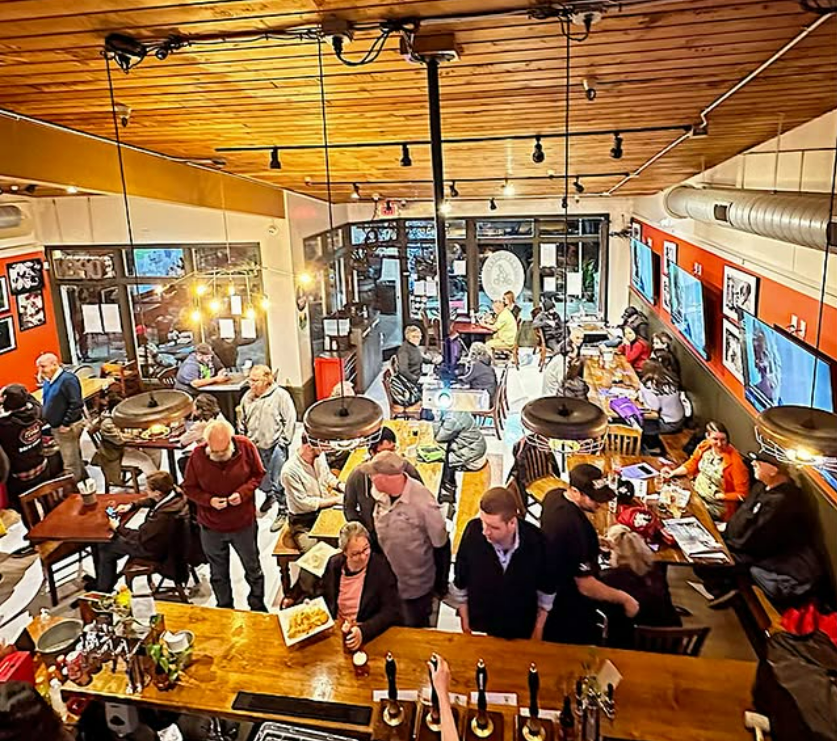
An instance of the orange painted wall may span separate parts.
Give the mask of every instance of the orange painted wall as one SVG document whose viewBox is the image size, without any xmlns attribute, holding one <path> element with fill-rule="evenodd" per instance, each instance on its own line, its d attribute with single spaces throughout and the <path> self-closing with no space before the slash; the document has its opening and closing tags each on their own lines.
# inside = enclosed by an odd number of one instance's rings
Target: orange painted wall
<svg viewBox="0 0 837 741">
<path fill-rule="evenodd" d="M 55 319 L 53 300 L 49 285 L 48 276 L 45 270 L 44 303 L 46 321 L 44 325 L 21 332 L 17 312 L 17 297 L 9 294 L 9 310 L 1 313 L 0 318 L 13 317 L 17 346 L 15 350 L 0 354 L 0 387 L 13 382 L 22 383 L 32 390 L 36 389 L 35 376 L 35 360 L 41 353 L 49 351 L 59 354 L 59 344 Z M 11 257 L 4 257 L 0 252 L 0 275 L 5 276 L 8 289 L 7 265 L 26 259 L 38 258 L 47 263 L 43 250 L 36 250 L 29 253 L 17 254 Z"/>
</svg>

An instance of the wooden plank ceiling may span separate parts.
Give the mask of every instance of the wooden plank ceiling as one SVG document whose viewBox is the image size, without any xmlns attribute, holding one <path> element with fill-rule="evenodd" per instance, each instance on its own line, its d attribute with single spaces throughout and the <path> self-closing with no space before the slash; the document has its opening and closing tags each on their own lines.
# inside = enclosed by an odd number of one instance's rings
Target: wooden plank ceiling
<svg viewBox="0 0 837 741">
<path fill-rule="evenodd" d="M 518 13 L 425 22 L 424 31 L 454 31 L 463 54 L 457 63 L 444 66 L 441 79 L 443 127 L 446 138 L 561 133 L 564 129 L 564 41 L 557 22 L 530 19 L 524 11 L 534 4 L 516 0 L 259 0 L 3 0 L 0 4 L 0 107 L 86 132 L 114 138 L 107 78 L 101 51 L 106 34 L 117 31 L 148 40 L 180 35 L 292 28 L 334 15 L 357 22 L 400 17 L 427 18 L 509 10 Z M 818 18 L 791 1 L 641 0 L 610 6 L 585 42 L 571 44 L 571 131 L 615 131 L 623 128 L 686 125 L 698 121 L 699 112 Z M 115 99 L 133 108 L 129 126 L 121 131 L 125 142 L 172 156 L 196 159 L 215 158 L 222 147 L 321 145 L 322 139 L 317 43 L 273 40 L 188 47 L 161 61 L 151 56 L 127 75 L 114 68 Z M 621 195 L 653 193 L 736 154 L 837 106 L 837 23 L 832 17 L 752 82 L 709 115 L 710 136 L 685 142 L 617 191 Z M 428 139 L 425 70 L 401 58 L 395 35 L 375 62 L 359 68 L 345 66 L 324 46 L 325 85 L 330 142 L 395 142 Z M 532 139 L 445 145 L 446 175 L 465 198 L 500 197 L 503 176 L 536 178 L 514 182 L 521 197 L 560 194 L 563 183 L 543 176 L 564 170 L 562 139 L 545 139 L 545 163 L 532 163 Z M 348 201 L 355 181 L 366 198 L 376 191 L 384 198 L 428 198 L 431 193 L 429 148 L 413 146 L 411 168 L 400 167 L 401 148 L 332 149 L 330 163 L 334 201 Z M 630 173 L 678 136 L 678 131 L 624 134 L 624 158 L 611 159 L 612 135 L 571 138 L 570 173 Z M 269 170 L 269 152 L 225 153 L 227 170 L 325 199 L 323 151 L 312 150 L 281 152 L 282 170 Z M 582 179 L 586 196 L 606 191 L 622 179 L 617 175 Z M 346 51 L 349 58 L 359 58 L 378 34 L 360 31 Z M 581 82 L 595 79 L 596 101 L 587 101 Z M 467 178 L 496 178 L 491 182 L 462 182 Z"/>
</svg>

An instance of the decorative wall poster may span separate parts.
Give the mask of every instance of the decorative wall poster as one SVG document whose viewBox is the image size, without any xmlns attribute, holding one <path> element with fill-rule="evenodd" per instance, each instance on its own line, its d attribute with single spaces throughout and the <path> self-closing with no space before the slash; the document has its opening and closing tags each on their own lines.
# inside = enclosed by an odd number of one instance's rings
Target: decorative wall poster
<svg viewBox="0 0 837 741">
<path fill-rule="evenodd" d="M 39 259 L 33 258 L 14 263 L 10 263 L 7 268 L 11 294 L 16 296 L 25 293 L 42 290 L 44 286 L 43 269 L 43 262 Z"/>
<path fill-rule="evenodd" d="M 662 303 L 664 310 L 671 314 L 671 299 L 669 275 L 663 274 L 661 277 Z"/>
<path fill-rule="evenodd" d="M 19 327 L 22 332 L 45 324 L 46 320 L 43 293 L 41 290 L 23 294 L 16 297 Z"/>
<path fill-rule="evenodd" d="M 723 280 L 723 315 L 736 322 L 739 322 L 739 310 L 743 310 L 753 315 L 757 315 L 757 297 L 759 281 L 758 277 L 742 271 L 725 264 Z"/>
<path fill-rule="evenodd" d="M 740 328 L 726 319 L 723 319 L 723 365 L 742 383 L 744 383 L 743 366 L 743 357 Z"/>
<path fill-rule="evenodd" d="M 641 240 L 641 223 L 634 221 L 631 224 L 631 238 L 638 240 Z"/>
<path fill-rule="evenodd" d="M 8 311 L 10 307 L 9 300 L 8 285 L 5 277 L 0 276 L 0 313 Z"/>
<path fill-rule="evenodd" d="M 668 275 L 668 263 L 671 262 L 677 264 L 678 247 L 677 243 L 666 240 L 663 244 L 664 248 L 662 271 L 664 275 Z"/>
<path fill-rule="evenodd" d="M 12 316 L 8 316 L 0 319 L 0 354 L 16 349 L 16 341 Z"/>
<path fill-rule="evenodd" d="M 501 299 L 505 292 L 510 291 L 516 296 L 522 292 L 524 284 L 525 273 L 524 268 L 519 258 L 509 250 L 500 250 L 489 255 L 482 266 L 481 278 L 484 291 L 493 300 Z"/>
</svg>

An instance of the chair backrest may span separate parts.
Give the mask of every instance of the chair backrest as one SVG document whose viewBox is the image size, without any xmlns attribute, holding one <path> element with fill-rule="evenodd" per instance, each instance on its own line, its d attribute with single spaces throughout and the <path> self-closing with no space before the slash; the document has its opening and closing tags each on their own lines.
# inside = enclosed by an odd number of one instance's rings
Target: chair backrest
<svg viewBox="0 0 837 741">
<path fill-rule="evenodd" d="M 391 412 L 394 406 L 394 404 L 391 392 L 391 380 L 393 372 L 390 365 L 384 368 L 382 379 L 382 382 L 386 398 Z"/>
<path fill-rule="evenodd" d="M 66 475 L 61 477 L 47 481 L 23 493 L 20 498 L 21 507 L 24 524 L 30 529 L 39 522 L 53 509 L 70 494 L 79 492 L 72 475 Z"/>
<path fill-rule="evenodd" d="M 164 387 L 174 387 L 177 374 L 177 368 L 173 367 L 172 368 L 168 368 L 160 372 L 157 377 L 157 381 Z"/>
<path fill-rule="evenodd" d="M 700 653 L 711 628 L 707 626 L 690 627 L 686 628 L 678 627 L 665 628 L 645 626 L 636 626 L 634 632 L 634 649 L 643 651 L 697 657 Z"/>
<path fill-rule="evenodd" d="M 96 372 L 92 365 L 85 364 L 81 364 L 73 368 L 72 371 L 79 379 L 92 378 L 96 377 Z"/>
<path fill-rule="evenodd" d="M 634 456 L 640 455 L 642 432 L 635 428 L 623 425 L 614 425 L 612 424 L 608 426 L 605 443 L 605 447 L 606 451 L 617 455 Z"/>
<path fill-rule="evenodd" d="M 555 459 L 553 454 L 540 450 L 524 438 L 518 441 L 513 470 L 517 484 L 525 490 L 530 483 L 539 479 L 551 476 L 557 477 L 559 473 Z"/>
</svg>

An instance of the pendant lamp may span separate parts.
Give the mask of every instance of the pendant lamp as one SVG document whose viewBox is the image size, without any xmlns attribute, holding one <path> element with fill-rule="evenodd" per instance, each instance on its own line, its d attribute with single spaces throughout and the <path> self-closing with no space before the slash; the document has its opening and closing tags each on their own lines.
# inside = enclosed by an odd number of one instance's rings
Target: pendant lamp
<svg viewBox="0 0 837 741">
<path fill-rule="evenodd" d="M 344 364 L 340 362 L 340 395 L 318 401 L 307 410 L 303 418 L 303 426 L 310 443 L 316 448 L 327 452 L 336 451 L 348 451 L 358 447 L 366 447 L 377 440 L 380 435 L 383 419 L 383 409 L 373 400 L 364 396 L 345 396 Z M 324 150 L 330 229 L 334 228 L 327 124 L 322 51 L 322 41 L 318 41 L 319 76 Z"/>
<path fill-rule="evenodd" d="M 521 412 L 521 419 L 527 440 L 539 450 L 567 454 L 594 454 L 602 449 L 608 426 L 608 417 L 601 408 L 586 400 L 567 397 L 549 396 L 533 400 L 525 405 Z"/>
</svg>

